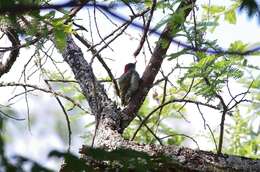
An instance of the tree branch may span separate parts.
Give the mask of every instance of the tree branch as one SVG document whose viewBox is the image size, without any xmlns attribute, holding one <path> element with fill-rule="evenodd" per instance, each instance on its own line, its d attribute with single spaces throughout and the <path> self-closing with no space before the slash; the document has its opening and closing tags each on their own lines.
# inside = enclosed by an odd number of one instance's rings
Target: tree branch
<svg viewBox="0 0 260 172">
<path fill-rule="evenodd" d="M 8 72 L 9 72 L 9 71 L 16 60 L 17 56 L 18 58 L 19 52 L 19 48 L 15 48 L 19 46 L 20 46 L 20 42 L 18 38 L 18 36 L 15 30 L 10 28 L 8 28 L 6 32 L 6 34 L 8 38 L 11 42 L 12 44 L 12 48 L 13 48 L 10 53 L 9 57 L 4 65 L 3 63 L 2 65 L 2 62 L 0 62 L 0 79 L 2 75 Z"/>
<path fill-rule="evenodd" d="M 80 48 L 76 44 L 73 39 L 71 35 L 68 35 L 67 40 L 67 46 L 62 54 L 64 59 L 70 67 L 73 73 L 75 78 L 79 84 L 81 88 L 83 94 L 87 100 L 92 113 L 95 117 L 96 121 L 95 138 L 95 142 L 92 142 L 96 145 L 105 145 L 105 140 L 112 141 L 107 137 L 113 137 L 113 141 L 119 140 L 121 142 L 122 138 L 120 134 L 122 132 L 121 125 L 121 113 L 114 102 L 108 97 L 105 90 L 103 86 L 99 83 L 94 75 L 91 65 L 86 61 Z"/>
<path fill-rule="evenodd" d="M 114 77 L 110 69 L 106 63 L 103 59 L 100 54 L 98 54 L 96 49 L 95 48 L 91 48 L 91 46 L 89 42 L 82 37 L 76 33 L 74 33 L 74 36 L 83 44 L 88 48 L 90 48 L 91 51 L 93 55 L 96 54 L 96 56 L 99 61 L 105 69 L 107 72 L 110 78 L 113 83 L 116 90 L 116 94 L 119 96 L 120 95 L 119 90 L 119 88 L 115 78 Z"/>
<path fill-rule="evenodd" d="M 134 151 L 137 151 L 148 154 L 151 158 L 160 157 L 165 157 L 169 158 L 167 163 L 161 164 L 164 168 L 160 171 L 192 172 L 196 172 L 198 171 L 203 172 L 216 171 L 220 172 L 229 171 L 245 171 L 243 172 L 250 171 L 259 171 L 260 167 L 260 160 L 253 160 L 249 158 L 242 157 L 229 155 L 217 155 L 211 152 L 206 151 L 194 150 L 188 148 L 178 147 L 173 145 L 169 146 L 151 145 L 144 145 L 136 144 L 132 142 L 126 141 L 126 143 L 121 146 L 121 149 L 130 149 Z M 79 152 L 83 155 L 86 162 L 88 157 L 88 152 L 90 148 L 84 145 Z"/>
<path fill-rule="evenodd" d="M 161 34 L 156 46 L 154 50 L 151 58 L 142 76 L 141 81 L 142 81 L 137 92 L 132 98 L 130 101 L 129 105 L 123 110 L 123 115 L 122 117 L 124 121 L 123 122 L 122 127 L 124 128 L 128 126 L 131 121 L 135 118 L 136 114 L 141 106 L 153 84 L 155 78 L 160 68 L 164 58 L 172 40 L 173 36 L 173 31 L 179 28 L 181 24 L 173 23 L 170 20 L 166 25 L 162 33 Z M 186 18 L 189 14 L 192 9 L 191 7 L 187 8 L 187 6 L 191 5 L 191 2 L 185 1 L 181 1 L 181 2 L 178 8 L 175 13 L 179 13 L 180 11 L 184 10 L 184 18 Z"/>
</svg>

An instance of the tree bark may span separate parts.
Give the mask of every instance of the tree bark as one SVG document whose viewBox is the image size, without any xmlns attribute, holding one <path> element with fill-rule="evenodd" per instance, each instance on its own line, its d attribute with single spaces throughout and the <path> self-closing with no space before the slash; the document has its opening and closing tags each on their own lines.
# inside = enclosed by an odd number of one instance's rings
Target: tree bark
<svg viewBox="0 0 260 172">
<path fill-rule="evenodd" d="M 104 148 L 108 150 L 113 150 L 119 148 L 125 148 L 145 152 L 152 156 L 163 155 L 168 157 L 177 165 L 170 168 L 178 171 L 179 168 L 183 171 L 256 171 L 260 169 L 260 161 L 235 156 L 223 155 L 217 155 L 210 152 L 195 150 L 173 146 L 140 145 L 131 141 L 126 140 L 121 136 L 124 130 L 135 117 L 145 98 L 149 91 L 160 68 L 167 51 L 169 47 L 173 36 L 172 32 L 180 27 L 180 24 L 174 24 L 170 21 L 165 27 L 154 50 L 153 54 L 142 76 L 142 82 L 136 95 L 132 97 L 128 106 L 122 110 L 108 97 L 104 88 L 97 80 L 90 65 L 84 58 L 81 49 L 74 43 L 72 36 L 68 36 L 67 45 L 63 54 L 64 59 L 73 71 L 75 78 L 79 83 L 83 93 L 87 100 L 92 114 L 96 117 L 97 131 L 94 146 Z M 190 1 L 182 0 L 176 13 L 183 9 L 185 19 L 189 14 L 192 7 L 191 3 L 196 3 Z M 81 154 L 87 156 L 87 146 L 82 146 L 84 147 L 80 150 Z"/>
<path fill-rule="evenodd" d="M 13 65 L 17 58 L 19 54 L 20 46 L 19 48 L 20 43 L 17 32 L 14 29 L 10 28 L 6 28 L 8 29 L 3 29 L 11 43 L 13 48 L 10 53 L 9 56 L 4 64 L 3 63 L 1 58 L 0 61 L 0 79 L 1 77 L 1 76 L 9 71 Z"/>
</svg>

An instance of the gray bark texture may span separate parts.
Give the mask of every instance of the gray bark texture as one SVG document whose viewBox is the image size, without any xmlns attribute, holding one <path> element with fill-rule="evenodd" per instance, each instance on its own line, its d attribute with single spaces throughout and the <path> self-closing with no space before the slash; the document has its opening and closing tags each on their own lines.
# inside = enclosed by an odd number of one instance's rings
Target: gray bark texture
<svg viewBox="0 0 260 172">
<path fill-rule="evenodd" d="M 163 31 L 155 48 L 152 56 L 142 76 L 142 81 L 136 94 L 134 95 L 125 109 L 118 108 L 117 104 L 108 97 L 104 88 L 97 80 L 90 65 L 84 58 L 82 51 L 76 44 L 71 36 L 68 36 L 67 45 L 63 54 L 64 59 L 68 64 L 72 70 L 75 78 L 79 83 L 83 93 L 87 100 L 92 113 L 96 118 L 97 128 L 94 146 L 108 150 L 114 150 L 120 148 L 124 148 L 147 153 L 152 156 L 156 156 L 161 155 L 169 157 L 174 163 L 167 169 L 171 171 L 248 171 L 260 171 L 260 160 L 254 160 L 237 156 L 225 155 L 217 155 L 213 153 L 199 150 L 194 150 L 187 148 L 172 146 L 146 145 L 141 145 L 132 141 L 125 140 L 122 136 L 123 131 L 136 116 L 138 111 L 151 87 L 162 63 L 164 57 L 170 45 L 172 37 L 172 30 L 179 27 L 179 25 L 173 25 L 172 23 L 168 23 Z M 83 146 L 80 151 L 80 152 L 86 159 L 88 146 Z M 191 1 L 182 1 L 178 9 L 190 5 Z M 187 17 L 191 10 L 191 8 L 185 8 L 185 17 Z M 163 46 L 161 44 L 163 39 Z"/>
</svg>

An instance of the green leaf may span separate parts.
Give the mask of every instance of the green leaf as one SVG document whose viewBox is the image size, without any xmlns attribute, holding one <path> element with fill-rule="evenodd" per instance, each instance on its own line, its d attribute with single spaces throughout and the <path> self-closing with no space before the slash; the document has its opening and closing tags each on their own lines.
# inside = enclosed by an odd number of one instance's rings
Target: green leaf
<svg viewBox="0 0 260 172">
<path fill-rule="evenodd" d="M 220 17 L 218 16 L 217 15 L 214 19 L 214 23 L 216 23 L 216 25 L 211 28 L 210 31 L 212 33 L 213 33 L 218 25 L 218 21 Z"/>
<path fill-rule="evenodd" d="M 66 35 L 64 31 L 65 30 L 58 29 L 54 29 L 54 36 L 55 44 L 59 51 L 62 52 L 65 48 L 67 44 L 66 41 L 67 36 Z"/>
<path fill-rule="evenodd" d="M 207 12 L 205 13 L 215 14 L 220 13 L 225 11 L 225 6 L 212 5 L 208 6 L 207 5 L 203 5 L 202 8 Z"/>
<path fill-rule="evenodd" d="M 214 55 L 210 55 L 206 57 L 201 59 L 198 63 L 197 65 L 196 63 L 196 67 L 201 68 L 207 67 L 209 64 L 213 63 L 216 58 L 216 56 Z"/>
<path fill-rule="evenodd" d="M 183 23 L 185 20 L 184 14 L 185 16 L 184 10 L 180 10 L 180 12 L 176 13 L 173 14 L 170 18 L 170 22 L 172 26 L 175 26 L 177 24 L 183 24 Z"/>
<path fill-rule="evenodd" d="M 231 68 L 229 71 L 230 74 L 228 75 L 236 79 L 241 78 L 243 76 L 243 72 L 240 70 L 236 68 Z"/>
<path fill-rule="evenodd" d="M 56 17 L 55 16 L 55 11 L 50 11 L 50 12 L 42 16 L 42 18 L 48 19 Z"/>
<path fill-rule="evenodd" d="M 152 1 L 150 0 L 145 0 L 145 2 L 144 2 L 146 7 L 151 8 L 152 4 Z"/>
<path fill-rule="evenodd" d="M 246 50 L 247 49 L 247 45 L 249 45 L 244 43 L 243 42 L 239 40 L 237 41 L 236 41 L 230 44 L 230 46 L 229 50 L 233 51 L 237 51 L 242 52 Z"/>
<path fill-rule="evenodd" d="M 66 46 L 67 44 L 66 40 L 67 36 L 67 33 L 71 33 L 72 31 L 72 25 L 70 24 L 68 25 L 64 24 L 64 20 L 61 18 L 57 19 L 54 19 L 52 22 L 53 27 L 54 31 L 54 34 L 55 44 L 59 51 L 62 52 Z"/>
<path fill-rule="evenodd" d="M 180 56 L 181 55 L 185 54 L 188 50 L 186 49 L 184 49 L 176 53 L 173 53 L 169 55 L 171 57 L 168 59 L 169 61 L 174 59 Z"/>
<path fill-rule="evenodd" d="M 225 13 L 225 21 L 227 21 L 231 24 L 236 24 L 236 20 L 237 22 L 236 18 L 236 14 L 234 9 L 233 9 L 231 10 L 230 10 L 226 12 Z"/>
</svg>

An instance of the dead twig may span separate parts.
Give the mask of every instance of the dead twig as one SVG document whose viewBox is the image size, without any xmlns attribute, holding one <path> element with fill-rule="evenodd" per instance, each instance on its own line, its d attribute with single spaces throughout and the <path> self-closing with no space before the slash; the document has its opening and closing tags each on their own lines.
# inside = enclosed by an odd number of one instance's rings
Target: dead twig
<svg viewBox="0 0 260 172">
<path fill-rule="evenodd" d="M 42 91 L 42 92 L 54 94 L 65 99 L 74 104 L 80 109 L 86 113 L 89 114 L 89 112 L 84 109 L 80 104 L 76 102 L 72 99 L 69 97 L 57 92 L 53 92 L 44 88 L 38 87 L 39 86 L 29 84 L 17 83 L 12 82 L 8 83 L 0 82 L 0 87 L 18 87 L 16 86 L 25 87 L 32 88 L 36 90 Z"/>
<path fill-rule="evenodd" d="M 213 105 L 207 104 L 208 103 L 203 103 L 198 101 L 190 100 L 178 99 L 175 99 L 168 101 L 154 109 L 144 118 L 142 122 L 136 130 L 133 135 L 131 139 L 132 140 L 133 140 L 140 129 L 143 125 L 144 124 L 145 124 L 152 115 L 163 106 L 165 106 L 171 103 L 181 102 L 185 102 L 190 103 L 202 105 L 210 108 L 219 110 L 219 108 Z"/>
<path fill-rule="evenodd" d="M 47 80 L 44 80 L 49 89 L 53 94 L 55 97 L 55 98 L 62 109 L 63 113 L 64 113 L 67 124 L 68 132 L 68 134 L 69 143 L 68 150 L 66 151 L 70 152 L 71 144 L 71 137 L 72 133 L 71 128 L 69 117 L 66 111 L 66 110 L 58 96 L 57 96 L 51 86 L 48 82 Z"/>
</svg>

